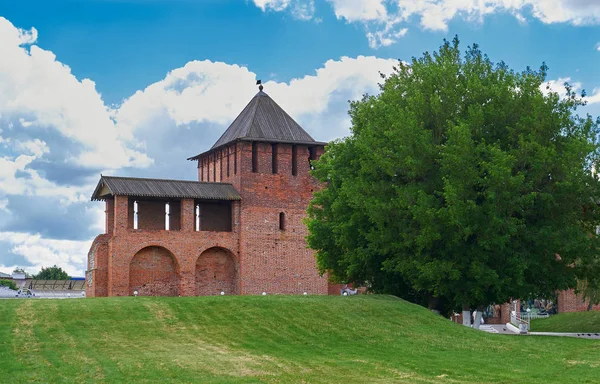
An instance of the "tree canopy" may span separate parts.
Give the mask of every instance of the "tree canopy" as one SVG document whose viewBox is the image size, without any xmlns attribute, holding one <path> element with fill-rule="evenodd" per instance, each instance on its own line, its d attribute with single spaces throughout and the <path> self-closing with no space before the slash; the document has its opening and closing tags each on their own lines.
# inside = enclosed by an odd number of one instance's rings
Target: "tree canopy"
<svg viewBox="0 0 600 384">
<path fill-rule="evenodd" d="M 60 267 L 55 265 L 47 268 L 42 267 L 42 270 L 37 274 L 33 276 L 34 279 L 43 280 L 69 280 L 72 278 Z"/>
<path fill-rule="evenodd" d="M 457 37 L 452 42 L 446 41 L 434 54 L 426 53 L 408 63 L 399 62 L 392 75 L 384 76 L 379 95 L 366 95 L 359 101 L 352 102 L 349 113 L 352 120 L 351 135 L 328 145 L 324 154 L 314 165 L 313 175 L 324 183 L 324 188 L 316 193 L 308 209 L 308 245 L 315 250 L 319 268 L 334 280 L 367 284 L 375 291 L 396 294 L 415 301 L 435 299 L 449 309 L 481 307 L 490 303 L 501 303 L 513 298 L 551 295 L 555 290 L 575 287 L 576 265 L 584 265 L 598 254 L 597 238 L 591 236 L 599 222 L 598 195 L 599 184 L 591 166 L 597 162 L 599 121 L 575 112 L 586 102 L 567 83 L 562 97 L 545 85 L 548 67 L 544 64 L 537 70 L 513 71 L 503 62 L 495 64 L 474 44 L 462 55 Z"/>
</svg>

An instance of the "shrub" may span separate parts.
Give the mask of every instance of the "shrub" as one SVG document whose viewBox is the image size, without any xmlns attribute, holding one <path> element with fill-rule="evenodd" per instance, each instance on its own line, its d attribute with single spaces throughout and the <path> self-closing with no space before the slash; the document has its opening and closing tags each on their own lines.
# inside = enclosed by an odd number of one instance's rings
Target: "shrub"
<svg viewBox="0 0 600 384">
<path fill-rule="evenodd" d="M 15 282 L 11 280 L 6 280 L 0 279 L 0 286 L 5 286 L 13 290 L 17 290 L 17 287 Z"/>
</svg>

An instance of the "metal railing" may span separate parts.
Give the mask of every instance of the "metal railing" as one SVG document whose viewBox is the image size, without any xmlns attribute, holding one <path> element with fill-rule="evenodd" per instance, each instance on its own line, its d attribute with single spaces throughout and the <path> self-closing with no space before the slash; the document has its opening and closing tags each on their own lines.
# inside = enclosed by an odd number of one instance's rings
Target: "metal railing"
<svg viewBox="0 0 600 384">
<path fill-rule="evenodd" d="M 536 313 L 536 314 L 525 312 L 521 312 L 520 315 L 521 318 L 529 320 L 536 319 L 544 319 L 549 317 L 551 316 L 547 313 L 542 314 Z"/>
<path fill-rule="evenodd" d="M 530 328 L 530 324 L 528 320 L 525 320 L 519 315 L 514 311 L 511 311 L 510 320 L 510 321 L 513 325 L 517 326 L 522 333 L 524 333 L 528 332 Z"/>
</svg>

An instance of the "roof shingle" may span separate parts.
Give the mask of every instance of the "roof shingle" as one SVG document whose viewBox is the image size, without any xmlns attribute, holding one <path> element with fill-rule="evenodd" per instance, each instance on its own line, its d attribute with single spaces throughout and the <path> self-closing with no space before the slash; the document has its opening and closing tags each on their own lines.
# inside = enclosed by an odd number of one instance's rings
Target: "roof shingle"
<svg viewBox="0 0 600 384">
<path fill-rule="evenodd" d="M 255 141 L 306 144 L 318 144 L 322 145 L 326 143 L 317 142 L 272 99 L 266 93 L 261 90 L 252 99 L 208 152 L 212 150 L 232 142 L 239 141 Z M 190 158 L 187 160 L 197 160 L 202 154 Z"/>
<path fill-rule="evenodd" d="M 92 201 L 105 200 L 107 195 L 119 195 L 143 197 L 164 198 L 189 198 L 211 200 L 240 200 L 241 198 L 236 189 L 230 183 L 202 182 L 179 180 L 152 179 L 142 178 L 122 177 L 102 176 L 91 198 Z"/>
</svg>

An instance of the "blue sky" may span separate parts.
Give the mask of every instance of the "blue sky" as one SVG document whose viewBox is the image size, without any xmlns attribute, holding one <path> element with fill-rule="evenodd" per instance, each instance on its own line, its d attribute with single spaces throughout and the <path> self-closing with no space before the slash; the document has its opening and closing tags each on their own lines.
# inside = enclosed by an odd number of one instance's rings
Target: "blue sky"
<svg viewBox="0 0 600 384">
<path fill-rule="evenodd" d="M 600 115 L 600 72 L 596 70 L 600 61 L 600 0 L 125 0 L 51 0 L 23 2 L 0 0 L 0 235 L 0 271 L 10 272 L 16 265 L 35 273 L 40 267 L 58 264 L 76 276 L 84 274 L 87 252 L 94 236 L 103 231 L 103 204 L 88 202 L 99 174 L 195 179 L 195 165 L 184 159 L 209 148 L 256 91 L 255 79 L 262 78 L 267 92 L 318 140 L 328 141 L 348 134 L 347 101 L 377 91 L 378 72 L 389 72 L 397 59 L 406 60 L 437 48 L 443 40 L 458 35 L 464 47 L 475 42 L 495 61 L 504 60 L 514 69 L 537 68 L 544 60 L 550 68 L 549 79 L 557 91 L 565 80 L 588 92 L 590 104 L 582 112 Z"/>
</svg>

